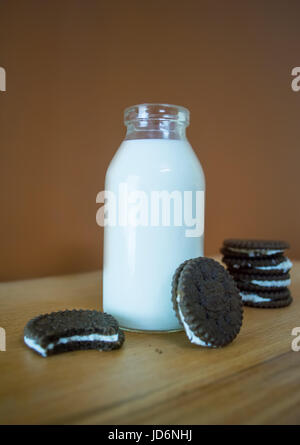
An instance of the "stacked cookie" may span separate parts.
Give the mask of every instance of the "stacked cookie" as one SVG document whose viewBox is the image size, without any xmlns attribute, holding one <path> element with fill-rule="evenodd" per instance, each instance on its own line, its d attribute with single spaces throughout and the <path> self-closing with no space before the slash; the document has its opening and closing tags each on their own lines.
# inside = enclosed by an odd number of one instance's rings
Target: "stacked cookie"
<svg viewBox="0 0 300 445">
<path fill-rule="evenodd" d="M 221 252 L 223 255 L 222 261 L 226 264 L 228 270 L 235 280 L 240 292 L 244 305 L 265 308 L 274 308 L 288 306 L 292 301 L 292 297 L 288 288 L 290 284 L 290 277 L 289 272 L 292 266 L 291 262 L 284 254 L 285 249 L 289 248 L 289 243 L 282 241 L 248 240 L 236 239 L 228 239 L 223 242 Z"/>
</svg>

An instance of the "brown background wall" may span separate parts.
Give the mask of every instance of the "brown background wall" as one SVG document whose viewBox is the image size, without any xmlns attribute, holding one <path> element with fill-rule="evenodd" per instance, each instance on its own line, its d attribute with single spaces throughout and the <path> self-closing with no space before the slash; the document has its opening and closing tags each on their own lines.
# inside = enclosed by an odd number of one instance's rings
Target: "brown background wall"
<svg viewBox="0 0 300 445">
<path fill-rule="evenodd" d="M 207 177 L 206 255 L 217 252 L 224 237 L 262 237 L 288 239 L 292 245 L 291 256 L 300 258 L 299 202 L 300 122 L 299 114 L 300 94 L 291 90 L 291 68 L 300 65 L 300 51 L 299 2 L 295 1 L 136 1 L 93 1 L 29 0 L 23 1 L 2 1 L 0 15 L 0 65 L 7 70 L 7 92 L 0 92 L 1 192 L 1 235 L 0 278 L 5 280 L 94 269 L 101 265 L 102 230 L 96 224 L 96 193 L 103 189 L 105 171 L 124 134 L 122 112 L 126 106 L 143 102 L 160 102 L 182 104 L 191 110 L 191 126 L 188 132 L 189 138 L 203 165 Z"/>
</svg>

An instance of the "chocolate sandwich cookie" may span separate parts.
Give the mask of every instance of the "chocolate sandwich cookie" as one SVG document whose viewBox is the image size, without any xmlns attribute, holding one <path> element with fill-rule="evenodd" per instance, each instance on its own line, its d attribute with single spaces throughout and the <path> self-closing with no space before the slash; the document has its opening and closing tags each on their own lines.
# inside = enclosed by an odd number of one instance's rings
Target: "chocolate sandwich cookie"
<svg viewBox="0 0 300 445">
<path fill-rule="evenodd" d="M 244 305 L 259 308 L 278 308 L 285 307 L 291 304 L 293 300 L 293 299 L 290 293 L 285 297 L 280 299 L 276 298 L 277 299 L 267 298 L 259 298 L 259 294 L 252 294 L 248 293 L 246 296 L 242 293 L 241 293 Z"/>
<path fill-rule="evenodd" d="M 272 275 L 262 275 L 254 274 L 256 275 L 238 273 L 233 276 L 239 289 L 248 290 L 262 290 L 266 291 L 282 289 L 290 285 L 290 274 Z"/>
<path fill-rule="evenodd" d="M 225 255 L 231 256 L 248 257 L 255 257 L 274 256 L 282 254 L 284 250 L 289 248 L 289 244 L 285 241 L 265 240 L 243 239 L 226 239 L 223 243 L 223 247 L 220 251 Z"/>
<path fill-rule="evenodd" d="M 285 288 L 280 290 L 274 291 L 263 291 L 257 290 L 253 291 L 240 290 L 240 294 L 242 298 L 242 300 L 244 304 L 248 303 L 252 303 L 253 306 L 257 303 L 264 303 L 275 302 L 283 300 L 287 300 L 291 298 L 291 294 L 289 290 L 290 289 Z"/>
<path fill-rule="evenodd" d="M 180 317 L 178 306 L 177 297 L 177 293 L 178 281 L 181 273 L 184 267 L 190 260 L 187 260 L 182 263 L 182 265 L 181 263 L 175 271 L 172 280 L 172 298 L 173 308 L 180 323 L 180 324 L 184 325 L 183 324 Z"/>
<path fill-rule="evenodd" d="M 255 274 L 268 275 L 285 274 L 289 272 L 292 266 L 292 262 L 286 257 L 282 255 L 272 257 L 246 258 L 242 258 L 231 256 L 225 256 L 221 259 L 226 265 L 229 271 L 235 274 L 235 273 L 239 272 L 247 274 Z"/>
<path fill-rule="evenodd" d="M 118 323 L 115 318 L 108 314 L 94 310 L 67 310 L 46 314 L 42 314 L 30 320 L 25 327 L 24 332 L 24 341 L 26 345 L 33 349 L 44 357 L 63 352 L 87 349 L 95 349 L 105 351 L 116 349 L 121 347 L 124 341 L 124 334 L 119 328 Z"/>
<path fill-rule="evenodd" d="M 219 347 L 224 346 L 232 341 L 236 337 L 240 330 L 242 324 L 243 314 L 243 310 L 241 297 L 233 279 L 227 271 L 219 263 L 212 259 L 200 257 L 186 261 L 175 272 L 172 285 L 172 296 L 175 312 L 179 320 L 183 325 L 186 333 L 191 342 L 195 344 L 207 347 Z"/>
</svg>

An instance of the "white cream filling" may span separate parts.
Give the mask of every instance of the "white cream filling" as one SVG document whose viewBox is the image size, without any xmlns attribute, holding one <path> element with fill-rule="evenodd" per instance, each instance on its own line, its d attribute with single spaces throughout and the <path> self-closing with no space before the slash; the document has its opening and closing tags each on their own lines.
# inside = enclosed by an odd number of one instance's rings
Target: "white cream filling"
<svg viewBox="0 0 300 445">
<path fill-rule="evenodd" d="M 46 357 L 48 351 L 53 349 L 56 346 L 60 344 L 65 344 L 73 342 L 90 341 L 114 342 L 118 341 L 118 334 L 110 335 L 90 334 L 88 335 L 81 335 L 83 336 L 76 335 L 68 337 L 64 337 L 60 338 L 57 342 L 48 344 L 46 348 L 44 348 L 33 339 L 31 339 L 25 336 L 24 341 L 29 347 L 35 350 L 39 353 L 44 357 Z"/>
<path fill-rule="evenodd" d="M 242 292 L 240 292 L 240 294 L 242 298 L 243 301 L 247 302 L 247 301 L 256 303 L 263 302 L 267 302 L 272 300 L 269 298 L 263 298 L 259 296 L 256 294 L 246 294 Z"/>
<path fill-rule="evenodd" d="M 24 342 L 31 348 L 35 350 L 44 357 L 46 357 L 47 356 L 46 351 L 46 349 L 42 347 L 34 340 L 27 337 L 24 337 Z"/>
<path fill-rule="evenodd" d="M 185 321 L 181 310 L 179 305 L 180 299 L 180 295 L 177 295 L 178 310 L 179 312 L 180 318 L 182 322 L 186 333 L 188 337 L 191 342 L 197 345 L 202 345 L 200 346 L 208 347 L 212 346 L 211 343 L 207 342 L 207 343 L 202 340 L 193 333 Z"/>
<path fill-rule="evenodd" d="M 235 252 L 242 253 L 246 253 L 250 257 L 265 255 L 273 255 L 278 253 L 282 253 L 284 251 L 281 249 L 272 249 L 274 250 L 266 249 L 245 249 L 239 248 L 227 247 L 228 250 Z"/>
<path fill-rule="evenodd" d="M 290 285 L 291 281 L 290 279 L 285 279 L 287 280 L 255 280 L 249 281 L 252 283 L 259 286 L 266 287 L 285 287 Z"/>
<path fill-rule="evenodd" d="M 285 272 L 286 272 L 290 270 L 292 266 L 292 262 L 288 259 L 274 266 L 265 266 L 255 267 L 256 269 L 265 270 L 281 270 Z"/>
</svg>

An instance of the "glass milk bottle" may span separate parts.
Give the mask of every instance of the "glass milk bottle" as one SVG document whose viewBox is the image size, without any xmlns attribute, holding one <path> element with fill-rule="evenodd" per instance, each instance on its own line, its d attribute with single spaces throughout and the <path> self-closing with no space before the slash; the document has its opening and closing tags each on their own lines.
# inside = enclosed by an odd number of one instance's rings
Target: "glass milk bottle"
<svg viewBox="0 0 300 445">
<path fill-rule="evenodd" d="M 107 170 L 102 211 L 104 216 L 103 306 L 103 310 L 113 315 L 124 329 L 143 331 L 174 331 L 182 328 L 174 313 L 171 300 L 171 282 L 174 271 L 185 260 L 203 255 L 205 177 L 200 163 L 186 137 L 186 128 L 189 123 L 189 110 L 180 106 L 161 104 L 141 104 L 125 109 L 124 120 L 127 127 L 127 134 L 113 158 Z"/>
</svg>

